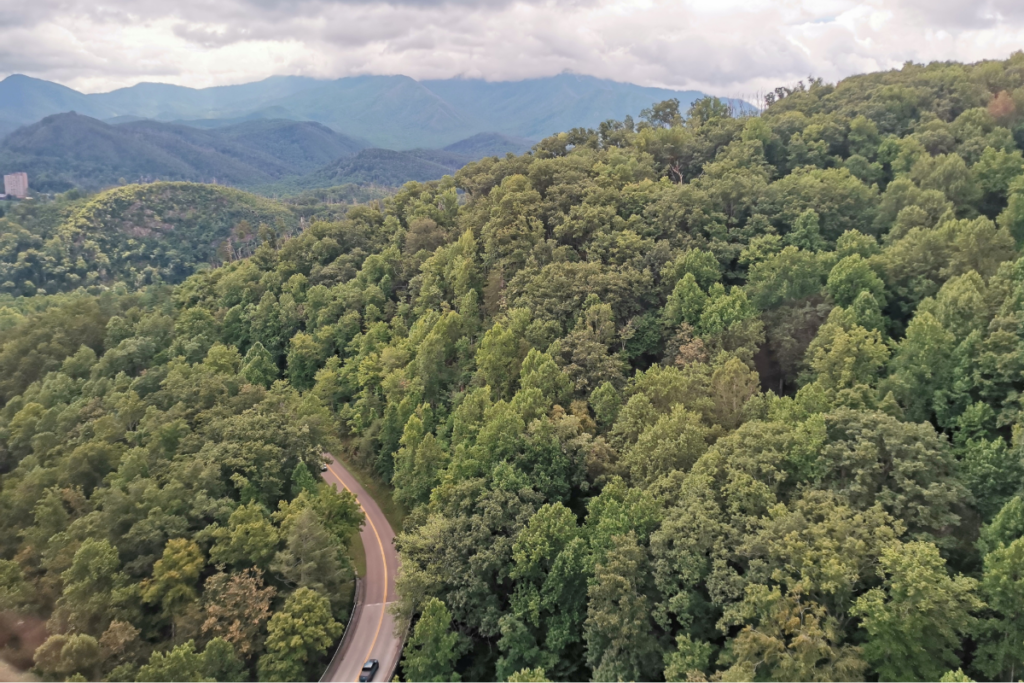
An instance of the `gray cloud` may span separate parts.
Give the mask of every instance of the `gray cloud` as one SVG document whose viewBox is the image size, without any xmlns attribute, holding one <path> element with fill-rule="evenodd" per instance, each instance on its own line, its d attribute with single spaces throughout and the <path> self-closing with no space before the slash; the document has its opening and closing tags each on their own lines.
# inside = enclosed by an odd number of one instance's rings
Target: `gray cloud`
<svg viewBox="0 0 1024 683">
<path fill-rule="evenodd" d="M 103 91 L 145 80 L 171 82 L 198 87 L 250 81 L 281 73 L 330 78 L 366 73 L 402 73 L 416 78 L 473 77 L 502 80 L 552 75 L 565 70 L 649 85 L 701 89 L 727 95 L 749 95 L 804 77 L 810 72 L 832 81 L 862 71 L 893 68 L 907 61 L 1000 59 L 1024 45 L 1024 3 L 1020 0 L 589 0 L 393 0 L 384 3 L 368 0 L 127 0 L 35 0 L 18 13 L 7 13 L 0 27 L 0 77 L 17 72 L 53 80 L 87 91 Z"/>
</svg>

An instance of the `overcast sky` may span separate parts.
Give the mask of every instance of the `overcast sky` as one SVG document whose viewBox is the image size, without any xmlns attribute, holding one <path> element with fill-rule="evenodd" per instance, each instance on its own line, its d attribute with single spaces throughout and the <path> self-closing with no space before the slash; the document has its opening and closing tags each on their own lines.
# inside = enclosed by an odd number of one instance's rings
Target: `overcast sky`
<svg viewBox="0 0 1024 683">
<path fill-rule="evenodd" d="M 388 3 L 357 0 L 0 0 L 0 77 L 20 73 L 56 81 L 86 92 L 101 92 L 147 80 L 199 87 L 247 82 L 283 73 L 329 78 L 361 74 L 405 74 L 419 79 L 461 76 L 506 80 L 553 75 L 567 70 L 622 81 L 753 98 L 758 92 L 814 74 L 832 82 L 850 74 L 897 67 L 906 61 L 1001 59 L 1024 46 L 1024 0 L 520 0 L 399 0 Z"/>
</svg>

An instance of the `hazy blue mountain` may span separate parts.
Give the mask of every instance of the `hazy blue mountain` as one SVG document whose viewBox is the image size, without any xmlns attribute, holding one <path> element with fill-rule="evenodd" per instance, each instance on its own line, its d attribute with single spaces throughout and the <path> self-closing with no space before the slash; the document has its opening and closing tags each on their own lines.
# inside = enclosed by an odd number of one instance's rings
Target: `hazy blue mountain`
<svg viewBox="0 0 1024 683">
<path fill-rule="evenodd" d="M 148 120 L 112 125 L 82 115 L 58 114 L 16 131 L 0 142 L 0 169 L 28 171 L 33 188 L 44 191 L 61 191 L 75 186 L 87 189 L 97 189 L 117 184 L 121 178 L 131 181 L 160 179 L 213 182 L 243 187 L 261 185 L 308 173 L 341 157 L 351 156 L 365 146 L 316 122 L 276 121 L 253 121 L 212 130 L 206 130 Z"/>
<path fill-rule="evenodd" d="M 610 118 L 621 120 L 626 115 L 637 116 L 641 110 L 654 103 L 675 97 L 680 100 L 682 111 L 705 94 L 697 91 L 678 91 L 640 86 L 572 74 L 563 74 L 559 76 L 511 82 L 489 82 L 481 80 L 457 79 L 423 81 L 422 85 L 473 119 L 488 122 L 488 128 L 508 135 L 537 139 L 575 127 L 593 127 Z"/>
<path fill-rule="evenodd" d="M 446 151 L 478 159 L 490 156 L 497 156 L 502 157 L 510 152 L 517 155 L 525 153 L 532 148 L 536 141 L 527 139 L 502 135 L 498 133 L 490 132 L 486 133 L 480 133 L 442 148 Z"/>
<path fill-rule="evenodd" d="M 274 106 L 256 110 L 241 116 L 226 118 L 176 119 L 168 122 L 199 128 L 212 129 L 232 125 L 248 121 L 266 120 L 273 119 L 304 120 L 283 107 Z M 365 146 L 370 146 L 368 142 Z"/>
<path fill-rule="evenodd" d="M 324 82 L 315 79 L 295 76 L 277 76 L 253 83 L 197 89 L 167 84 L 143 83 L 106 93 L 87 96 L 117 111 L 160 120 L 237 117 L 242 113 L 254 109 L 265 108 L 267 102 L 291 96 L 306 89 L 321 86 Z"/>
<path fill-rule="evenodd" d="M 111 108 L 90 96 L 58 84 L 21 75 L 11 75 L 0 82 L 0 119 L 15 124 L 22 125 L 38 121 L 47 116 L 57 113 L 73 111 L 89 116 L 100 118 L 109 118 L 123 112 Z"/>
<path fill-rule="evenodd" d="M 218 136 L 264 152 L 279 160 L 286 162 L 292 167 L 303 171 L 318 167 L 341 157 L 351 156 L 368 147 L 365 143 L 341 134 L 319 123 L 281 120 L 253 120 L 215 129 L 210 132 Z"/>
<path fill-rule="evenodd" d="M 2 141 L 7 135 L 15 130 L 20 126 L 16 123 L 12 121 L 8 121 L 0 119 L 0 141 Z"/>
<path fill-rule="evenodd" d="M 678 98 L 684 108 L 703 94 L 695 91 L 678 91 L 646 87 L 569 74 L 514 82 L 490 82 L 468 79 L 433 80 L 420 82 L 404 76 L 364 76 L 327 80 L 293 76 L 269 78 L 255 83 L 199 89 L 148 82 L 102 94 L 85 95 L 56 84 L 14 75 L 0 82 L 0 121 L 25 124 L 53 114 L 71 110 L 102 119 L 128 115 L 164 121 L 178 121 L 197 128 L 214 128 L 247 120 L 268 118 L 316 121 L 346 135 L 367 141 L 372 146 L 394 149 L 441 148 L 484 132 L 535 140 L 578 126 L 592 127 L 607 119 L 635 115 L 652 103 L 672 97 Z"/>
<path fill-rule="evenodd" d="M 286 108 L 299 117 L 322 122 L 349 135 L 365 138 L 378 147 L 401 149 L 442 146 L 479 131 L 479 124 L 413 79 L 403 76 L 361 76 L 332 81 L 272 103 Z"/>
</svg>

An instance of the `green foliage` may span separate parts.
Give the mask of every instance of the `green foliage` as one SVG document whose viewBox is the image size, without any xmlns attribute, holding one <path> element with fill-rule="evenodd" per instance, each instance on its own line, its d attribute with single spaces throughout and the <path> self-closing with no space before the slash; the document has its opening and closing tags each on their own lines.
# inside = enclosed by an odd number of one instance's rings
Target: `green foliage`
<svg viewBox="0 0 1024 683">
<path fill-rule="evenodd" d="M 260 679 L 273 681 L 308 680 L 330 645 L 342 634 L 343 626 L 332 618 L 328 599 L 309 588 L 302 587 L 290 596 L 281 610 L 274 614 L 267 626 L 266 654 L 260 657 L 258 671 Z"/>
<path fill-rule="evenodd" d="M 150 658 L 148 663 L 140 667 L 136 680 L 141 682 L 148 681 L 238 681 L 245 680 L 242 664 L 235 655 L 230 644 L 218 637 L 208 642 L 203 652 L 196 652 L 194 642 L 190 640 L 166 653 L 154 652 Z"/>
<path fill-rule="evenodd" d="M 894 680 L 921 679 L 936 679 L 957 662 L 955 651 L 964 635 L 972 630 L 976 619 L 971 615 L 984 605 L 976 595 L 977 582 L 964 576 L 949 577 L 937 548 L 921 541 L 902 545 L 894 545 L 884 550 L 878 572 L 884 580 L 883 587 L 870 590 L 857 600 L 853 612 L 862 618 L 862 627 L 868 632 L 868 640 L 864 647 L 865 656 L 883 678 Z"/>
<path fill-rule="evenodd" d="M 325 206 L 299 234 L 239 219 L 223 266 L 199 270 L 174 287 L 131 280 L 105 292 L 7 297 L 0 304 L 0 511 L 9 529 L 0 539 L 0 605 L 48 617 L 50 639 L 37 655 L 42 676 L 134 678 L 154 652 L 203 677 L 195 644 L 223 638 L 251 678 L 317 678 L 345 614 L 346 550 L 363 518 L 353 498 L 316 480 L 324 452 L 342 453 L 380 478 L 409 513 L 395 542 L 402 559 L 396 613 L 413 624 L 404 670 L 412 679 L 693 680 L 935 679 L 957 670 L 981 678 L 1014 677 L 1021 669 L 1024 393 L 1024 260 L 1019 259 L 1021 168 L 1015 135 L 1023 63 L 1018 55 L 1006 63 L 937 64 L 778 91 L 762 116 L 737 119 L 713 100 L 682 114 L 670 100 L 631 120 L 553 135 L 527 155 L 482 160 L 437 183 L 411 183 L 390 197 L 337 214 Z M 7 216 L 32 235 L 82 209 L 67 198 Z"/>
<path fill-rule="evenodd" d="M 402 662 L 403 670 L 408 681 L 461 681 L 459 674 L 455 672 L 455 663 L 462 653 L 465 645 L 464 639 L 459 633 L 451 631 L 451 615 L 444 603 L 433 597 L 424 605 L 423 610 L 404 648 Z"/>
<path fill-rule="evenodd" d="M 158 282 L 178 283 L 204 264 L 218 263 L 252 253 L 260 239 L 255 232 L 247 234 L 237 228 L 244 223 L 253 226 L 266 224 L 283 234 L 295 229 L 297 221 L 285 207 L 273 201 L 222 186 L 185 183 L 154 183 L 113 188 L 88 199 L 73 202 L 57 201 L 51 216 L 42 208 L 29 207 L 0 219 L 0 227 L 8 236 L 0 252 L 0 290 L 11 295 L 31 296 L 37 292 L 52 293 L 121 282 L 135 287 Z"/>
</svg>

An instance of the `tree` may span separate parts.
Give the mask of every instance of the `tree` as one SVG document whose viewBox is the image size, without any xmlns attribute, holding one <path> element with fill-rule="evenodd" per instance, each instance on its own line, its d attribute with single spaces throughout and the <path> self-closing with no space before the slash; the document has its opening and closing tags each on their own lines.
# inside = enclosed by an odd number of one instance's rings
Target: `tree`
<svg viewBox="0 0 1024 683">
<path fill-rule="evenodd" d="M 258 673 L 261 680 L 277 681 L 308 680 L 312 678 L 313 669 L 330 646 L 343 632 L 344 626 L 333 619 L 328 599 L 303 586 L 289 596 L 282 610 L 275 613 L 269 622 L 265 654 L 259 658 Z"/>
<path fill-rule="evenodd" d="M 51 635 L 34 653 L 35 664 L 42 670 L 50 674 L 65 677 L 76 675 L 84 675 L 86 680 L 94 680 L 98 678 L 96 674 L 101 660 L 101 649 L 95 637 L 85 634 L 76 633 Z"/>
<path fill-rule="evenodd" d="M 228 521 L 228 527 L 215 530 L 216 543 L 211 547 L 210 556 L 214 563 L 226 563 L 238 566 L 253 565 L 260 568 L 266 568 L 276 552 L 280 537 L 278 531 L 267 517 L 264 508 L 254 501 L 235 509 Z"/>
<path fill-rule="evenodd" d="M 267 388 L 277 379 L 279 372 L 271 354 L 266 350 L 261 342 L 257 341 L 248 351 L 243 362 L 241 373 L 248 383 Z"/>
<path fill-rule="evenodd" d="M 744 405 L 761 388 L 758 374 L 736 357 L 731 357 L 723 364 L 715 368 L 710 380 L 710 394 L 714 403 L 713 416 L 714 422 L 728 429 L 738 427 L 743 418 L 742 413 Z"/>
<path fill-rule="evenodd" d="M 323 351 L 312 335 L 300 331 L 290 340 L 287 357 L 288 376 L 293 386 L 301 390 L 306 390 L 313 387 L 315 375 L 322 361 Z M 253 373 L 257 372 L 254 368 Z"/>
<path fill-rule="evenodd" d="M 753 680 L 757 678 L 779 681 L 852 681 L 863 680 L 867 666 L 858 647 L 842 643 L 843 633 L 839 622 L 821 606 L 796 594 L 784 594 L 778 589 L 756 584 L 748 587 L 744 608 L 751 611 L 742 615 L 748 624 L 727 646 L 727 659 L 733 665 L 719 676 L 726 680 Z"/>
<path fill-rule="evenodd" d="M 712 646 L 708 643 L 701 641 L 695 641 L 685 634 L 680 634 L 676 639 L 676 650 L 667 652 L 665 656 L 665 665 L 664 676 L 667 681 L 680 681 L 706 678 L 712 652 Z"/>
<path fill-rule="evenodd" d="M 651 485 L 658 477 L 675 470 L 688 470 L 706 450 L 707 429 L 701 424 L 700 416 L 678 404 L 668 415 L 661 416 L 655 423 L 639 434 L 635 445 L 623 454 L 622 462 L 629 469 L 631 481 L 637 485 Z"/>
<path fill-rule="evenodd" d="M 886 301 L 885 288 L 883 282 L 872 269 L 868 261 L 859 254 L 853 254 L 842 259 L 834 266 L 829 274 L 826 286 L 828 292 L 837 306 L 848 307 L 852 305 L 859 295 L 865 292 L 869 293 L 880 306 L 884 306 Z"/>
<path fill-rule="evenodd" d="M 959 649 L 962 636 L 971 631 L 977 621 L 974 615 L 984 605 L 976 595 L 977 581 L 960 575 L 950 577 L 936 547 L 930 543 L 914 541 L 904 544 L 893 544 L 883 551 L 878 572 L 883 581 L 883 587 L 870 590 L 855 601 L 852 613 L 861 618 L 861 626 L 868 634 L 863 655 L 884 680 L 936 680 L 949 669 L 960 664 L 955 652 Z"/>
<path fill-rule="evenodd" d="M 341 547 L 326 530 L 312 507 L 305 507 L 287 518 L 283 524 L 287 530 L 284 550 L 277 552 L 271 565 L 271 570 L 290 586 L 310 588 L 339 602 L 342 597 L 341 584 L 351 578 L 351 570 L 341 558 L 340 551 Z"/>
<path fill-rule="evenodd" d="M 297 496 L 303 491 L 315 496 L 317 491 L 317 483 L 305 462 L 300 461 L 293 470 L 291 479 L 292 481 L 291 491 L 293 496 Z"/>
<path fill-rule="evenodd" d="M 694 101 L 687 112 L 687 122 L 691 124 L 701 125 L 717 118 L 727 118 L 732 116 L 730 105 L 716 97 L 710 96 L 705 96 Z"/>
<path fill-rule="evenodd" d="M 871 391 L 888 359 L 890 353 L 877 330 L 868 330 L 852 322 L 850 315 L 841 308 L 832 310 L 827 323 L 822 326 L 807 350 L 806 361 L 812 373 L 816 384 L 841 404 L 847 404 L 853 407 L 871 407 L 872 396 Z"/>
<path fill-rule="evenodd" d="M 909 419 L 916 421 L 928 419 L 933 413 L 941 395 L 949 385 L 951 372 L 950 364 L 956 340 L 955 336 L 946 330 L 932 314 L 925 311 L 914 316 L 907 329 L 904 339 L 897 345 L 889 366 L 889 376 L 884 383 L 884 389 L 893 391 Z"/>
<path fill-rule="evenodd" d="M 463 653 L 466 645 L 464 637 L 451 629 L 451 614 L 443 602 L 432 597 L 423 607 L 421 614 L 403 651 L 402 667 L 408 681 L 460 681 L 461 677 L 455 670 L 455 663 Z"/>
<path fill-rule="evenodd" d="M 205 619 L 202 625 L 202 634 L 224 639 L 233 645 L 239 655 L 245 660 L 262 649 L 262 635 L 264 625 L 271 615 L 271 602 L 278 591 L 272 586 L 264 587 L 262 572 L 258 569 L 247 569 L 235 574 L 220 572 L 209 577 L 204 584 Z"/>
<path fill-rule="evenodd" d="M 85 634 L 101 635 L 116 614 L 120 604 L 130 596 L 126 591 L 127 578 L 120 570 L 120 562 L 117 551 L 108 541 L 89 538 L 84 541 L 75 552 L 69 568 L 62 573 L 64 588 L 51 619 L 55 631 L 63 631 L 70 628 Z"/>
<path fill-rule="evenodd" d="M 246 679 L 244 667 L 235 654 L 233 647 L 223 639 L 215 638 L 209 642 L 201 653 L 196 652 L 194 641 L 190 640 L 165 653 L 154 651 L 148 663 L 140 667 L 136 680 L 141 682 L 150 681 L 242 681 Z"/>
<path fill-rule="evenodd" d="M 652 107 L 643 109 L 640 114 L 640 118 L 644 121 L 655 127 L 669 127 L 677 125 L 681 122 L 679 109 L 680 103 L 678 99 L 673 98 L 652 105 Z"/>
<path fill-rule="evenodd" d="M 810 252 L 817 252 L 823 250 L 826 245 L 820 233 L 819 216 L 813 209 L 807 209 L 804 213 L 800 214 L 794 222 L 791 230 L 785 237 L 786 244 Z"/>
<path fill-rule="evenodd" d="M 631 531 L 627 535 L 612 537 L 612 546 L 604 560 L 597 566 L 594 578 L 588 591 L 589 607 L 585 626 L 586 658 L 594 680 L 646 680 L 655 675 L 660 650 L 651 618 L 651 605 L 647 594 L 648 572 L 646 550 L 637 544 L 636 534 Z"/>
<path fill-rule="evenodd" d="M 975 665 L 986 677 L 995 680 L 1005 675 L 1011 680 L 1024 668 L 1024 590 L 1024 538 L 1018 538 L 1008 545 L 994 549 L 985 556 L 985 566 L 981 586 L 981 592 L 995 616 L 982 621 L 980 630 L 982 634 Z"/>
<path fill-rule="evenodd" d="M 671 329 L 677 327 L 683 323 L 696 325 L 707 302 L 707 295 L 700 288 L 693 274 L 688 271 L 676 284 L 667 302 L 662 315 L 662 320 L 665 327 Z"/>
<path fill-rule="evenodd" d="M 541 668 L 558 678 L 572 677 L 582 655 L 582 627 L 586 614 L 586 594 L 590 560 L 590 553 L 572 512 L 560 503 L 543 505 L 517 537 L 512 549 L 513 565 L 510 575 L 515 582 L 508 613 L 501 620 L 502 639 L 498 642 L 502 653 L 497 664 L 497 676 L 502 679 L 523 668 Z"/>
<path fill-rule="evenodd" d="M 162 558 L 155 563 L 151 580 L 144 584 L 142 595 L 143 603 L 160 603 L 163 612 L 166 617 L 173 617 L 180 613 L 182 608 L 196 600 L 197 596 L 195 586 L 205 562 L 201 549 L 195 542 L 184 539 L 171 539 L 165 547 Z"/>
</svg>

